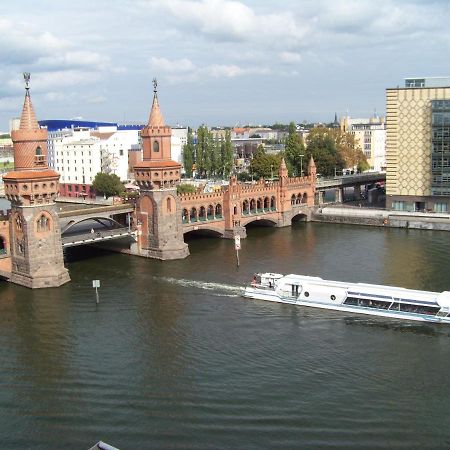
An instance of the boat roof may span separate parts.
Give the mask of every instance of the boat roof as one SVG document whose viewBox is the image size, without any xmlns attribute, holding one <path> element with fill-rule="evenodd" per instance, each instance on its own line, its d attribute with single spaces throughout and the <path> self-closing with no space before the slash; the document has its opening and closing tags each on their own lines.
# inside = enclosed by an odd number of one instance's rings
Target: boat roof
<svg viewBox="0 0 450 450">
<path fill-rule="evenodd" d="M 297 283 L 302 282 L 306 282 L 311 285 L 319 285 L 331 287 L 339 287 L 347 290 L 349 294 L 358 295 L 366 295 L 383 298 L 390 297 L 394 299 L 411 300 L 430 302 L 437 302 L 437 298 L 442 293 L 429 291 L 416 290 L 393 286 L 362 283 L 354 283 L 329 280 L 325 280 L 319 277 L 307 276 L 293 274 L 289 274 L 283 278 L 288 282 Z"/>
</svg>

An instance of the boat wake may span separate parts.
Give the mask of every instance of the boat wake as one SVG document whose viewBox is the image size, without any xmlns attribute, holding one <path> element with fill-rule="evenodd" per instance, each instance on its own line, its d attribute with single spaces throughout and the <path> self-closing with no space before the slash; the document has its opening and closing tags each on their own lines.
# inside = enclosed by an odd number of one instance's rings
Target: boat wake
<svg viewBox="0 0 450 450">
<path fill-rule="evenodd" d="M 206 290 L 211 292 L 211 294 L 215 296 L 226 297 L 237 297 L 241 296 L 242 287 L 236 285 L 232 285 L 220 283 L 200 281 L 198 280 L 178 279 L 169 277 L 163 277 L 158 279 L 174 284 L 185 287 L 188 287 Z"/>
</svg>

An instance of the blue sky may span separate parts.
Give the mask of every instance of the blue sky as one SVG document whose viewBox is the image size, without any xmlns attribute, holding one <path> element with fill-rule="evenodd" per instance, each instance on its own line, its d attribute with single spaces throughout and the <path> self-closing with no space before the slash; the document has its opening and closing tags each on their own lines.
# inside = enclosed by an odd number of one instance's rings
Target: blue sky
<svg viewBox="0 0 450 450">
<path fill-rule="evenodd" d="M 450 76 L 450 29 L 448 25 L 450 2 L 410 0 L 240 0 L 96 0 L 87 1 L 21 0 L 2 4 L 0 22 L 0 130 L 7 131 L 9 119 L 20 114 L 24 93 L 22 71 L 31 72 L 31 91 L 34 106 L 39 119 L 82 117 L 87 120 L 142 122 L 147 120 L 152 97 L 152 77 L 158 78 L 160 104 L 167 123 L 195 126 L 204 123 L 211 125 L 260 124 L 295 121 L 331 121 L 334 116 L 348 113 L 353 117 L 369 117 L 375 110 L 382 115 L 385 110 L 385 88 L 403 84 L 403 78 L 413 76 Z"/>
</svg>

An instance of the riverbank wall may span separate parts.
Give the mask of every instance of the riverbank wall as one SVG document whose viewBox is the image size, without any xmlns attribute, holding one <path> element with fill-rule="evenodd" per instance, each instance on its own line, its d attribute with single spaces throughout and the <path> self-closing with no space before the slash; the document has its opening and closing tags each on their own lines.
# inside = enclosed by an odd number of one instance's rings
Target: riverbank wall
<svg viewBox="0 0 450 450">
<path fill-rule="evenodd" d="M 312 215 L 311 220 L 316 222 L 335 223 L 358 225 L 386 227 L 412 229 L 422 229 L 444 231 L 450 231 L 450 214 L 436 213 L 411 212 L 391 211 L 381 209 L 341 206 L 332 205 L 316 208 Z"/>
</svg>

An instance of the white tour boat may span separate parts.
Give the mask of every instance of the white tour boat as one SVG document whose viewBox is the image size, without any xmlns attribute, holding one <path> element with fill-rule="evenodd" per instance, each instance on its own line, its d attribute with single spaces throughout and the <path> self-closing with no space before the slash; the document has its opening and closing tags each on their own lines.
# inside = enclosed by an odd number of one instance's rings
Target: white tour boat
<svg viewBox="0 0 450 450">
<path fill-rule="evenodd" d="M 243 293 L 244 297 L 269 301 L 284 303 L 369 315 L 428 322 L 446 323 L 450 324 L 450 291 L 438 292 L 423 291 L 389 286 L 358 283 L 349 283 L 325 280 L 318 277 L 295 275 L 296 274 L 285 275 L 273 273 L 260 273 L 255 275 L 250 286 L 246 287 Z"/>
</svg>

